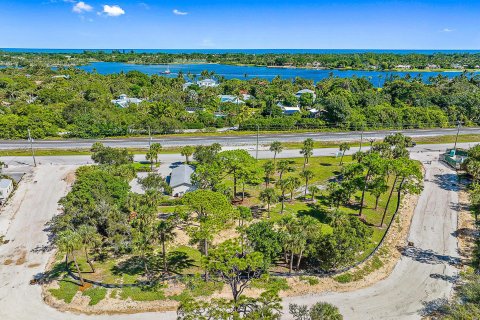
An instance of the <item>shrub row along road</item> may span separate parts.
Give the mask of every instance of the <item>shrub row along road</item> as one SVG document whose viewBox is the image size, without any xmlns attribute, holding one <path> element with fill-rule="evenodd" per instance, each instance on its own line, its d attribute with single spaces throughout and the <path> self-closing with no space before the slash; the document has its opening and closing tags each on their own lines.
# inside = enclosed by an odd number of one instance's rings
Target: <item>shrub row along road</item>
<svg viewBox="0 0 480 320">
<path fill-rule="evenodd" d="M 458 198 L 455 173 L 437 160 L 441 152 L 422 149 L 422 153 L 412 153 L 413 157 L 424 162 L 435 160 L 430 164 L 425 164 L 426 170 L 425 188 L 421 196 L 412 222 L 409 239 L 415 243 L 415 247 L 409 250 L 397 265 L 389 277 L 368 288 L 351 292 L 319 294 L 290 298 L 284 300 L 285 312 L 284 318 L 288 319 L 288 303 L 312 304 L 320 300 L 329 301 L 339 306 L 346 319 L 419 319 L 423 301 L 430 301 L 440 297 L 446 297 L 451 293 L 452 285 L 449 280 L 457 273 L 452 265 L 456 260 L 457 241 L 452 234 L 456 229 L 456 209 Z M 35 274 L 43 272 L 52 253 L 46 246 L 48 242 L 47 235 L 44 231 L 45 225 L 57 211 L 57 202 L 67 192 L 68 186 L 64 179 L 68 172 L 72 172 L 77 166 L 87 162 L 89 157 L 39 157 L 40 165 L 31 171 L 22 183 L 7 206 L 0 213 L 0 231 L 10 243 L 0 246 L 0 319 L 10 320 L 59 319 L 87 319 L 91 320 L 116 319 L 175 319 L 175 313 L 147 313 L 128 315 L 104 315 L 94 316 L 61 313 L 43 303 L 39 286 L 33 286 L 28 284 Z M 29 159 L 21 157 L 7 159 L 11 166 L 8 170 L 15 170 L 16 166 L 25 165 Z M 316 150 L 316 153 L 330 155 L 333 150 Z M 436 145 L 437 151 L 448 147 Z M 299 156 L 298 152 L 293 154 L 289 156 Z M 171 155 L 173 160 L 178 155 Z"/>
<path fill-rule="evenodd" d="M 216 143 L 226 146 L 251 145 L 255 144 L 256 138 L 256 134 L 234 134 L 228 135 L 212 135 L 184 136 L 180 135 L 174 136 L 168 136 L 152 139 L 152 142 L 158 142 L 167 147 L 175 147 L 189 145 L 204 145 Z M 74 139 L 52 140 L 41 140 L 35 141 L 35 148 L 46 149 L 81 149 L 90 148 L 94 142 L 99 141 L 109 146 L 116 147 L 143 148 L 148 147 L 148 138 L 121 138 L 117 139 Z M 360 132 L 318 132 L 314 133 L 291 133 L 259 134 L 259 141 L 263 144 L 268 144 L 276 140 L 284 142 L 300 142 L 308 138 L 321 141 L 349 141 L 360 140 Z M 454 135 L 458 132 L 456 128 L 448 128 L 444 129 L 389 130 L 379 131 L 365 131 L 362 137 L 366 140 L 373 139 L 379 140 L 392 133 L 399 132 L 412 137 L 429 137 L 449 135 Z M 29 147 L 29 142 L 25 140 L 0 140 L 0 150 L 15 149 L 20 149 Z M 461 128 L 461 134 L 480 134 L 480 128 Z"/>
</svg>

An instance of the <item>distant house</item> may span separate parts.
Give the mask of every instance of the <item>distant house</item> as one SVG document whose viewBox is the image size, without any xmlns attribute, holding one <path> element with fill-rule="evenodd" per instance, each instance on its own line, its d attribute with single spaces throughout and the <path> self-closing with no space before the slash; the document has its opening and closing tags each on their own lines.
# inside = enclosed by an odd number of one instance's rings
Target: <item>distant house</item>
<svg viewBox="0 0 480 320">
<path fill-rule="evenodd" d="M 176 197 L 182 196 L 188 192 L 194 191 L 196 188 L 191 181 L 191 176 L 195 171 L 193 167 L 189 165 L 183 164 L 179 166 L 174 168 L 173 169 L 170 176 L 169 184 L 172 189 L 172 195 Z"/>
<path fill-rule="evenodd" d="M 193 114 L 199 111 L 205 111 L 205 108 L 195 107 L 186 107 L 185 110 L 187 113 L 192 114 Z"/>
<path fill-rule="evenodd" d="M 118 99 L 111 100 L 112 103 L 119 107 L 124 108 L 128 107 L 129 104 L 140 104 L 143 100 L 136 98 L 131 98 L 126 95 L 127 94 L 121 94 Z"/>
<path fill-rule="evenodd" d="M 70 79 L 70 75 L 54 75 L 56 76 L 52 76 L 52 79 Z"/>
<path fill-rule="evenodd" d="M 201 87 L 217 87 L 218 85 L 218 84 L 215 80 L 211 79 L 205 79 L 197 81 L 197 85 Z"/>
<path fill-rule="evenodd" d="M 428 64 L 426 67 L 426 69 L 438 69 L 441 67 L 435 64 Z"/>
<path fill-rule="evenodd" d="M 184 91 L 190 87 L 190 86 L 194 84 L 195 83 L 189 82 L 187 82 L 182 85 L 182 90 Z"/>
<path fill-rule="evenodd" d="M 285 105 L 281 102 L 280 102 L 276 104 L 281 109 L 283 114 L 286 115 L 293 115 L 301 112 L 301 110 L 299 106 L 287 106 Z"/>
<path fill-rule="evenodd" d="M 398 65 L 394 67 L 397 69 L 402 69 L 406 70 L 411 69 L 411 65 Z"/>
<path fill-rule="evenodd" d="M 239 104 L 243 104 L 246 103 L 237 97 L 233 95 L 219 95 L 220 101 L 222 103 L 230 103 Z"/>
<path fill-rule="evenodd" d="M 315 91 L 308 89 L 301 89 L 303 90 L 299 90 L 295 95 L 298 99 L 299 98 L 304 94 L 308 94 L 307 93 L 312 95 L 313 97 L 313 101 L 314 99 L 315 101 L 316 97 Z"/>
<path fill-rule="evenodd" d="M 0 179 L 0 204 L 2 204 L 6 201 L 13 190 L 13 184 L 12 180 L 8 179 Z"/>
</svg>

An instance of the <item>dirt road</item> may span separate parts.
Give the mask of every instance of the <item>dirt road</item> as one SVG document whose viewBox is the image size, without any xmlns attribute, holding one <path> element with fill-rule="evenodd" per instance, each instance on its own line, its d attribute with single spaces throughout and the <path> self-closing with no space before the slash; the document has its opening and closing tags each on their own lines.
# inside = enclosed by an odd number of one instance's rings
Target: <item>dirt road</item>
<svg viewBox="0 0 480 320">
<path fill-rule="evenodd" d="M 456 274 L 456 270 L 452 265 L 457 259 L 457 243 L 452 234 L 456 229 L 456 205 L 458 201 L 456 177 L 453 171 L 437 161 L 431 163 L 426 165 L 426 177 L 425 188 L 421 196 L 412 222 L 409 239 L 415 243 L 415 247 L 408 251 L 388 278 L 368 288 L 352 292 L 319 294 L 285 299 L 284 306 L 288 308 L 288 303 L 312 304 L 321 300 L 331 302 L 338 306 L 347 319 L 420 319 L 419 310 L 423 308 L 422 302 L 448 296 L 452 288 L 451 280 Z M 0 234 L 6 234 L 6 239 L 12 240 L 7 244 L 0 247 L 0 319 L 10 320 L 65 319 L 111 320 L 136 319 L 175 319 L 175 313 L 150 313 L 110 316 L 106 315 L 92 316 L 62 313 L 44 304 L 42 300 L 40 287 L 27 284 L 34 275 L 43 271 L 51 254 L 42 250 L 48 241 L 43 225 L 57 212 L 57 202 L 67 191 L 67 183 L 62 180 L 68 172 L 74 169 L 76 165 L 60 164 L 56 165 L 42 164 L 29 175 L 16 192 L 13 199 L 0 215 Z M 423 161 L 435 160 L 439 156 L 438 151 L 429 153 L 415 153 L 411 156 Z M 287 311 L 283 318 L 289 319 Z"/>
</svg>

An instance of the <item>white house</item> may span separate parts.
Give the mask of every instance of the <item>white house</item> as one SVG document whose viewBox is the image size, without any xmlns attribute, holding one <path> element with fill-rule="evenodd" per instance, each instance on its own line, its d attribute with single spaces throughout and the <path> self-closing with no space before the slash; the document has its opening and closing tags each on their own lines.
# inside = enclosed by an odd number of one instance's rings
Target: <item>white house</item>
<svg viewBox="0 0 480 320">
<path fill-rule="evenodd" d="M 243 104 L 246 103 L 234 95 L 219 95 L 220 101 L 222 103 L 232 103 L 239 104 Z"/>
<path fill-rule="evenodd" d="M 195 83 L 189 82 L 187 82 L 182 85 L 182 90 L 184 91 L 190 87 L 190 86 L 194 84 Z"/>
<path fill-rule="evenodd" d="M 301 89 L 303 90 L 299 90 L 295 95 L 298 99 L 299 98 L 304 94 L 312 94 L 313 98 L 314 101 L 316 98 L 316 96 L 315 91 L 308 89 Z"/>
<path fill-rule="evenodd" d="M 8 179 L 0 179 L 0 204 L 3 204 L 7 199 L 13 190 L 13 184 L 12 180 Z"/>
<path fill-rule="evenodd" d="M 299 106 L 287 106 L 282 103 L 283 102 L 279 102 L 278 101 L 277 106 L 281 108 L 283 114 L 286 115 L 291 115 L 302 112 Z"/>
<path fill-rule="evenodd" d="M 201 87 L 217 87 L 218 85 L 218 84 L 215 80 L 211 79 L 205 79 L 197 81 L 197 85 Z"/>
<path fill-rule="evenodd" d="M 112 103 L 119 107 L 124 108 L 128 107 L 129 104 L 140 104 L 143 100 L 136 98 L 131 98 L 129 97 L 125 94 L 121 94 L 118 99 L 111 100 Z"/>
<path fill-rule="evenodd" d="M 189 165 L 183 164 L 179 166 L 174 168 L 171 173 L 170 176 L 169 184 L 172 189 L 172 195 L 176 197 L 182 196 L 188 192 L 194 191 L 196 188 L 191 181 L 191 176 L 195 171 L 193 167 Z"/>
</svg>

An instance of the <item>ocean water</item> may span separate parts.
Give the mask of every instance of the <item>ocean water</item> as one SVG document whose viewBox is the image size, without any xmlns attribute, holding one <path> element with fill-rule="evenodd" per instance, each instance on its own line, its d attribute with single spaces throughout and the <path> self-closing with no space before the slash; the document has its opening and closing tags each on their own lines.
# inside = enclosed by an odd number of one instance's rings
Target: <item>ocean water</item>
<svg viewBox="0 0 480 320">
<path fill-rule="evenodd" d="M 279 76 L 284 79 L 292 79 L 299 77 L 312 80 L 316 82 L 331 76 L 346 78 L 356 77 L 360 78 L 364 77 L 372 82 L 374 86 L 381 87 L 387 79 L 395 75 L 402 77 L 409 75 L 412 77 L 420 76 L 424 82 L 428 82 L 430 77 L 435 77 L 439 75 L 445 76 L 451 78 L 462 74 L 462 72 L 419 72 L 397 71 L 374 71 L 352 70 L 324 70 L 285 68 L 274 68 L 247 66 L 241 66 L 214 64 L 182 64 L 160 65 L 152 65 L 132 64 L 112 62 L 95 62 L 78 68 L 88 72 L 96 72 L 100 74 L 111 74 L 136 70 L 151 75 L 156 74 L 169 77 L 177 77 L 180 71 L 185 75 L 189 73 L 199 76 L 201 72 L 205 70 L 212 71 L 216 74 L 223 76 L 227 79 L 245 79 L 260 78 L 268 80 L 272 80 L 274 77 Z M 172 72 L 168 75 L 162 74 L 167 68 Z"/>
</svg>

